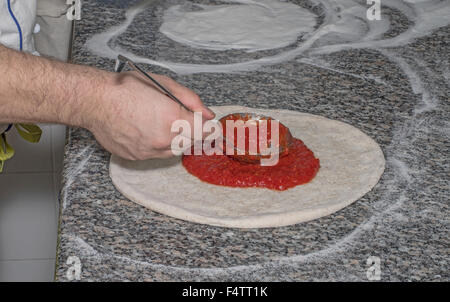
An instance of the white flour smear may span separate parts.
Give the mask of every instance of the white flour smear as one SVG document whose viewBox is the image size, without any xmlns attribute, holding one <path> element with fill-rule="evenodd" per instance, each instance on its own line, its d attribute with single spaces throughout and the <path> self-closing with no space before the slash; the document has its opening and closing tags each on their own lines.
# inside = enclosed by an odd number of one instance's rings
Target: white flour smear
<svg viewBox="0 0 450 302">
<path fill-rule="evenodd" d="M 245 49 L 249 51 L 286 46 L 288 41 L 295 42 L 294 35 L 305 34 L 304 39 L 296 48 L 281 52 L 275 55 L 238 63 L 226 64 L 195 64 L 158 61 L 136 55 L 128 50 L 118 47 L 109 47 L 108 42 L 125 32 L 136 16 L 154 2 L 149 0 L 127 9 L 124 23 L 112 27 L 101 33 L 93 35 L 84 46 L 93 53 L 101 57 L 116 59 L 119 53 L 125 55 L 136 62 L 160 66 L 181 74 L 206 73 L 228 73 L 255 70 L 262 66 L 276 64 L 293 59 L 301 55 L 327 54 L 351 48 L 377 48 L 401 46 L 410 43 L 415 39 L 426 35 L 436 29 L 450 24 L 450 5 L 448 1 L 414 1 L 414 3 L 397 0 L 383 1 L 383 5 L 400 11 L 413 25 L 398 36 L 385 39 L 381 37 L 392 28 L 388 16 L 382 15 L 382 20 L 368 21 L 366 14 L 368 5 L 350 0 L 313 0 L 312 2 L 324 9 L 324 22 L 314 31 L 315 20 L 313 13 L 292 4 L 274 0 L 255 1 L 243 0 L 228 1 L 233 3 L 216 6 L 203 6 L 203 11 L 183 11 L 184 6 L 173 6 L 166 11 L 161 30 L 172 39 L 190 46 L 211 49 Z M 279 25 L 279 36 L 273 41 L 267 41 L 267 37 L 275 35 L 275 29 L 261 24 L 267 22 Z M 247 15 L 250 10 L 256 12 L 246 18 L 242 18 L 238 26 L 234 25 L 228 28 L 223 28 L 224 24 L 236 23 L 235 15 Z M 201 13 L 207 20 L 198 20 L 183 27 L 175 25 L 175 20 L 186 23 Z M 288 24 L 280 20 L 284 18 L 298 19 L 295 23 L 297 28 L 286 30 Z M 243 30 L 234 41 L 230 34 L 237 32 L 239 26 L 243 26 Z M 218 10 L 223 13 L 219 19 Z M 202 31 L 194 33 L 194 29 Z M 210 30 L 205 30 L 208 25 Z"/>
<path fill-rule="evenodd" d="M 385 183 L 385 188 L 392 188 L 385 191 L 374 205 L 372 215 L 347 235 L 317 251 L 302 255 L 279 257 L 269 261 L 256 264 L 225 267 L 197 268 L 161 264 L 134 259 L 130 257 L 118 255 L 108 252 L 100 252 L 76 234 L 62 234 L 65 240 L 65 247 L 75 252 L 79 256 L 103 262 L 109 260 L 118 261 L 141 268 L 158 270 L 167 276 L 176 275 L 181 279 L 186 278 L 190 280 L 209 278 L 231 278 L 235 275 L 260 278 L 262 273 L 274 270 L 283 266 L 296 267 L 301 267 L 301 264 L 327 262 L 332 261 L 346 251 L 357 247 L 358 240 L 374 228 L 395 229 L 396 225 L 407 223 L 408 219 L 401 213 L 401 209 L 408 200 L 403 193 L 393 202 L 390 198 L 397 186 L 404 186 L 404 192 L 413 185 L 414 179 L 413 175 L 418 175 L 422 173 L 407 164 L 411 159 L 408 154 L 409 145 L 416 137 L 417 133 L 429 127 L 426 122 L 426 117 L 421 113 L 434 110 L 436 103 L 431 106 L 428 97 L 429 93 L 423 86 L 418 74 L 413 67 L 392 52 L 382 51 L 387 56 L 400 67 L 410 81 L 411 87 L 416 94 L 422 94 L 422 102 L 417 103 L 416 108 L 427 108 L 419 113 L 415 112 L 408 124 L 410 126 L 400 125 L 395 126 L 392 142 L 386 149 L 387 154 L 399 154 L 395 157 L 387 158 L 386 164 L 394 172 L 394 176 Z M 342 272 L 336 280 L 365 280 L 365 275 L 358 275 Z M 82 170 L 77 167 L 70 176 L 73 178 Z M 80 166 L 86 164 L 86 160 L 82 160 Z M 390 225 L 384 222 L 389 221 Z M 425 210 L 422 214 L 426 214 Z"/>
<path fill-rule="evenodd" d="M 203 10 L 186 12 L 182 5 L 173 6 L 165 12 L 160 31 L 173 40 L 197 48 L 211 49 L 215 50 L 242 49 L 249 51 L 256 51 L 283 47 L 294 43 L 301 34 L 310 32 L 314 29 L 316 16 L 307 10 L 291 3 L 265 0 L 257 1 L 231 1 L 233 2 L 246 3 L 247 5 L 238 4 L 230 5 L 198 5 Z"/>
<path fill-rule="evenodd" d="M 285 265 L 301 271 L 305 263 L 313 263 L 318 266 L 337 263 L 343 253 L 358 248 L 359 239 L 369 235 L 375 229 L 388 233 L 393 232 L 409 221 L 404 214 L 409 202 L 405 192 L 412 189 L 423 176 L 421 165 L 417 163 L 420 159 L 411 154 L 411 146 L 423 133 L 432 132 L 445 133 L 445 137 L 449 137 L 448 128 L 433 124 L 433 120 L 427 119 L 427 112 L 441 109 L 432 89 L 427 89 L 427 82 L 418 71 L 427 70 L 422 68 L 420 58 L 412 58 L 415 64 L 402 58 L 398 52 L 385 48 L 405 45 L 421 37 L 428 35 L 433 31 L 450 23 L 450 1 L 414 0 L 401 1 L 397 0 L 382 1 L 382 5 L 396 9 L 412 24 L 404 31 L 395 37 L 383 39 L 383 35 L 393 28 L 387 15 L 382 15 L 381 21 L 368 21 L 365 14 L 367 9 L 365 1 L 356 2 L 348 0 L 315 0 L 314 3 L 323 7 L 324 13 L 323 23 L 316 29 L 307 33 L 303 42 L 293 49 L 256 60 L 231 64 L 200 64 L 178 63 L 152 60 L 134 55 L 128 50 L 108 47 L 108 42 L 124 32 L 137 14 L 147 8 L 151 1 L 147 1 L 128 9 L 125 22 L 92 37 L 84 46 L 91 52 L 102 57 L 114 59 L 121 53 L 140 63 L 152 64 L 164 67 L 181 74 L 188 74 L 204 72 L 226 73 L 253 70 L 265 65 L 271 65 L 292 59 L 299 59 L 300 55 L 311 58 L 301 60 L 301 62 L 340 73 L 326 62 L 317 60 L 316 54 L 327 54 L 346 49 L 359 48 L 370 48 L 379 52 L 399 67 L 409 81 L 413 93 L 421 96 L 421 100 L 416 104 L 411 117 L 405 122 L 399 121 L 393 125 L 393 139 L 385 149 L 387 169 L 393 174 L 384 180 L 383 188 L 386 188 L 374 204 L 370 217 L 345 236 L 327 245 L 321 250 L 306 254 L 282 257 L 256 264 L 225 267 L 195 268 L 159 264 L 104 252 L 99 252 L 97 248 L 90 245 L 77 234 L 62 234 L 65 248 L 73 251 L 83 257 L 98 261 L 112 260 L 148 271 L 157 270 L 163 276 L 189 280 L 203 280 L 209 278 L 216 280 L 227 280 L 232 278 L 258 280 L 270 277 L 270 273 Z M 343 270 L 339 275 L 330 276 L 337 280 L 366 280 L 365 273 L 352 272 Z M 69 177 L 72 181 L 80 173 L 86 161 L 75 159 L 75 168 Z M 442 77 L 448 80 L 450 76 L 450 66 L 444 61 Z M 255 1 L 231 1 L 240 3 L 241 9 L 251 5 L 255 6 Z M 200 40 L 206 45 L 194 47 L 208 48 L 217 47 L 220 43 L 204 43 L 207 39 Z M 254 45 L 248 48 L 242 47 L 243 43 L 239 40 L 240 46 L 233 47 L 252 51 L 264 44 Z M 64 204 L 71 187 L 69 182 L 64 191 L 63 200 Z M 424 209 L 420 214 L 426 216 L 435 214 L 427 209 L 424 202 Z M 264 1 L 269 13 L 272 2 L 279 1 Z M 212 6 L 204 7 L 208 14 L 215 10 Z M 400 186 L 403 193 L 393 199 Z M 182 12 L 182 6 L 170 9 Z M 235 2 L 221 7 L 236 6 Z M 179 38 L 184 37 L 180 31 Z M 265 7 L 260 7 L 262 12 Z"/>
</svg>

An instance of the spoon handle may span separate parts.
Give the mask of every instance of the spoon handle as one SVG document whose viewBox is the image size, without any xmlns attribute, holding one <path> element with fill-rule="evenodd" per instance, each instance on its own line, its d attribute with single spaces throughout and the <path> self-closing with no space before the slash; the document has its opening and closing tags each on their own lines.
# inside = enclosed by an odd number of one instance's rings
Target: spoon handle
<svg viewBox="0 0 450 302">
<path fill-rule="evenodd" d="M 147 73 L 139 67 L 131 60 L 123 55 L 119 55 L 116 61 L 115 71 L 117 72 L 121 72 L 127 63 L 132 69 L 133 69 L 139 73 L 143 76 L 150 80 L 162 90 L 167 96 L 190 112 L 194 112 L 191 109 L 186 106 L 168 90 L 152 77 Z M 230 142 L 227 138 L 222 135 L 220 135 L 220 139 L 225 139 L 229 144 Z M 234 149 L 238 150 L 235 146 Z M 234 143 L 231 144 L 234 145 Z"/>
<path fill-rule="evenodd" d="M 116 72 L 120 72 L 123 68 L 126 65 L 123 63 L 126 63 L 133 69 L 139 73 L 143 76 L 150 80 L 167 95 L 167 96 L 180 105 L 190 112 L 194 112 L 192 110 L 185 105 L 167 89 L 156 80 L 138 66 L 131 60 L 126 57 L 122 55 L 119 55 L 116 64 Z"/>
</svg>

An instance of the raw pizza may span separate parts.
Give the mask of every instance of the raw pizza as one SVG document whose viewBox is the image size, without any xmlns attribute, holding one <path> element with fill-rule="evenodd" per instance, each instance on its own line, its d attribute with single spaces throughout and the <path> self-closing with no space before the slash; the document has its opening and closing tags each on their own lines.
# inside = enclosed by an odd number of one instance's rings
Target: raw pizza
<svg viewBox="0 0 450 302">
<path fill-rule="evenodd" d="M 157 212 L 188 221 L 218 226 L 244 228 L 276 227 L 299 223 L 331 214 L 359 199 L 376 185 L 384 170 L 385 164 L 383 153 L 376 142 L 358 129 L 348 124 L 319 116 L 292 111 L 280 110 L 265 110 L 234 106 L 212 107 L 218 117 L 237 112 L 253 112 L 272 117 L 279 120 L 288 127 L 293 136 L 302 140 L 320 161 L 320 168 L 312 181 L 283 191 L 272 190 L 265 188 L 240 188 L 214 185 L 201 180 L 187 172 L 181 163 L 181 157 L 140 161 L 128 161 L 115 156 L 111 156 L 110 169 L 110 176 L 117 189 L 130 200 Z"/>
</svg>

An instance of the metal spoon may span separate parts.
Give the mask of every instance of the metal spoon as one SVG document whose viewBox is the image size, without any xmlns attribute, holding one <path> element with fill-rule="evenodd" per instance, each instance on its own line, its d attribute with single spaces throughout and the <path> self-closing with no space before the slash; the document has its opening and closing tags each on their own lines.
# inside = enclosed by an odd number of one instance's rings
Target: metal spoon
<svg viewBox="0 0 450 302">
<path fill-rule="evenodd" d="M 115 68 L 115 72 L 116 72 L 120 73 L 123 69 L 127 63 L 132 69 L 133 69 L 139 73 L 143 76 L 150 80 L 159 88 L 170 98 L 190 112 L 194 112 L 192 110 L 185 105 L 167 89 L 152 77 L 133 62 L 133 61 L 122 55 L 118 55 L 116 62 Z"/>
<path fill-rule="evenodd" d="M 116 62 L 115 68 L 115 72 L 120 73 L 124 68 L 127 64 L 134 70 L 146 78 L 150 80 L 159 88 L 171 99 L 177 103 L 190 112 L 194 112 L 185 105 L 167 89 L 161 84 L 151 76 L 138 66 L 130 59 L 122 55 L 118 55 Z M 267 116 L 260 115 L 255 113 L 233 113 L 219 119 L 219 122 L 225 118 L 231 115 L 238 116 L 245 117 L 247 121 L 252 120 L 258 121 L 262 119 L 274 119 Z M 232 158 L 249 163 L 254 163 L 259 162 L 262 156 L 260 153 L 255 155 L 248 156 L 236 155 L 230 155 Z M 237 152 L 234 154 L 246 153 L 245 150 L 241 150 L 234 146 L 234 142 L 230 142 L 227 138 L 222 135 L 218 138 L 225 140 L 228 144 L 232 145 Z M 289 136 L 287 138 L 288 143 L 287 146 L 280 146 L 278 154 L 283 154 L 290 145 L 292 138 L 288 131 Z"/>
<path fill-rule="evenodd" d="M 236 160 L 247 163 L 259 163 L 264 156 L 260 153 L 250 154 L 249 150 L 241 150 L 234 146 L 234 142 L 231 143 L 236 151 L 238 151 L 233 154 L 228 156 Z M 259 121 L 266 120 L 276 120 L 271 117 L 259 114 L 253 113 L 231 113 L 219 119 L 219 122 L 225 122 L 231 118 L 229 117 L 237 118 L 243 121 L 254 121 L 259 124 Z M 288 150 L 292 143 L 293 138 L 288 128 L 283 141 L 282 137 L 279 137 L 279 144 L 278 149 L 275 153 L 279 155 L 280 157 L 286 154 Z M 230 141 L 225 137 L 223 138 L 228 142 Z M 285 144 L 280 143 L 285 140 Z M 239 155 L 243 153 L 245 155 Z"/>
</svg>

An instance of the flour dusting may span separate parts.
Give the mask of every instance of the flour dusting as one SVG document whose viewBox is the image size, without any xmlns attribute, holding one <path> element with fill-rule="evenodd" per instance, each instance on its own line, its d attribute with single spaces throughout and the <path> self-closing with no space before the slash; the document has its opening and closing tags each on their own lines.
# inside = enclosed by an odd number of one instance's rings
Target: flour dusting
<svg viewBox="0 0 450 302">
<path fill-rule="evenodd" d="M 297 44 L 291 39 L 293 47 L 266 57 L 229 64 L 197 64 L 151 59 L 137 55 L 130 49 L 124 49 L 108 43 L 126 31 L 138 14 L 149 8 L 154 1 L 145 1 L 128 9 L 123 22 L 91 37 L 84 46 L 87 50 L 100 57 L 114 59 L 121 53 L 140 63 L 160 66 L 181 74 L 210 73 L 230 73 L 244 71 L 261 70 L 263 66 L 271 66 L 291 60 L 296 60 L 313 68 L 324 69 L 337 74 L 347 76 L 390 89 L 397 83 L 390 83 L 389 77 L 380 79 L 371 75 L 343 71 L 324 55 L 331 54 L 345 50 L 368 49 L 377 53 L 399 68 L 417 99 L 408 100 L 413 104 L 411 114 L 397 119 L 389 126 L 392 130 L 392 139 L 385 145 L 386 173 L 380 193 L 371 205 L 367 218 L 341 238 L 325 243 L 320 250 L 288 256 L 274 257 L 269 261 L 248 265 L 213 266 L 204 268 L 188 267 L 173 263 L 163 264 L 157 263 L 150 257 L 123 256 L 120 252 L 110 251 L 105 247 L 88 244 L 81 233 L 62 234 L 65 249 L 100 264 L 113 263 L 118 266 L 125 264 L 133 267 L 133 272 L 155 276 L 156 280 L 297 280 L 310 275 L 302 271 L 313 268 L 317 270 L 313 280 L 367 280 L 364 268 L 349 269 L 341 263 L 347 255 L 356 255 L 365 261 L 366 253 L 379 253 L 391 260 L 404 261 L 394 256 L 415 246 L 408 242 L 400 245 L 399 250 L 380 251 L 366 246 L 376 242 L 380 248 L 392 246 L 384 236 L 397 239 L 396 234 L 402 230 L 417 230 L 414 226 L 430 220 L 436 223 L 449 218 L 439 214 L 439 210 L 445 211 L 442 201 L 429 197 L 437 192 L 433 185 L 445 190 L 445 174 L 440 181 L 436 176 L 431 184 L 426 179 L 430 175 L 424 170 L 442 166 L 438 164 L 422 162 L 419 152 L 433 152 L 433 149 L 422 151 L 416 144 L 439 135 L 439 139 L 449 139 L 449 124 L 431 116 L 433 112 L 444 112 L 448 109 L 440 98 L 446 90 L 432 81 L 442 80 L 448 83 L 450 76 L 450 68 L 447 61 L 441 61 L 440 74 L 427 69 L 419 54 L 406 54 L 399 49 L 429 35 L 450 23 L 450 5 L 448 1 L 423 0 L 398 0 L 382 1 L 382 6 L 396 11 L 406 19 L 407 28 L 394 36 L 387 35 L 394 27 L 393 20 L 382 11 L 382 21 L 368 21 L 366 17 L 367 1 L 351 1 L 313 0 L 314 5 L 321 7 L 323 12 L 322 21 L 313 28 L 301 25 L 303 39 Z M 207 35 L 192 36 L 187 28 L 172 38 L 190 47 L 219 50 L 238 49 L 253 51 L 266 47 L 267 43 L 225 40 L 216 42 Z M 202 8 L 206 14 L 214 15 L 216 9 L 230 10 L 237 6 L 244 10 L 259 3 L 268 4 L 257 8 L 259 15 L 266 11 L 268 20 L 274 14 L 269 10 L 280 1 L 241 1 L 222 1 L 220 6 L 206 5 Z M 85 149 L 80 157 L 74 161 L 64 191 L 64 201 L 72 190 L 71 183 L 83 172 L 83 168 L 90 160 L 90 149 Z M 171 13 L 184 12 L 183 0 L 180 6 L 173 6 L 164 12 L 170 18 L 185 18 Z M 403 275 L 394 271 L 382 272 L 387 274 L 392 273 L 394 281 Z M 227 20 L 215 23 L 210 17 L 209 22 L 213 27 Z M 420 276 L 402 276 L 417 281 Z M 431 258 L 439 260 L 438 255 L 426 255 Z M 433 240 L 434 234 L 430 232 L 428 240 Z M 427 253 L 428 249 L 411 253 Z M 395 271 L 397 263 L 389 267 Z M 295 277 L 289 275 L 292 270 L 296 273 Z M 277 48 L 284 44 L 278 40 Z M 233 234 L 225 234 L 231 238 Z M 409 262 L 418 265 L 422 263 Z"/>
<path fill-rule="evenodd" d="M 256 51 L 284 47 L 295 42 L 300 35 L 313 31 L 316 16 L 307 10 L 291 3 L 266 0 L 250 1 L 234 0 L 237 4 L 211 5 L 198 5 L 202 10 L 188 11 L 181 5 L 172 6 L 165 12 L 160 31 L 173 40 L 193 47 L 216 50 L 241 49 L 248 51 Z"/>
</svg>

